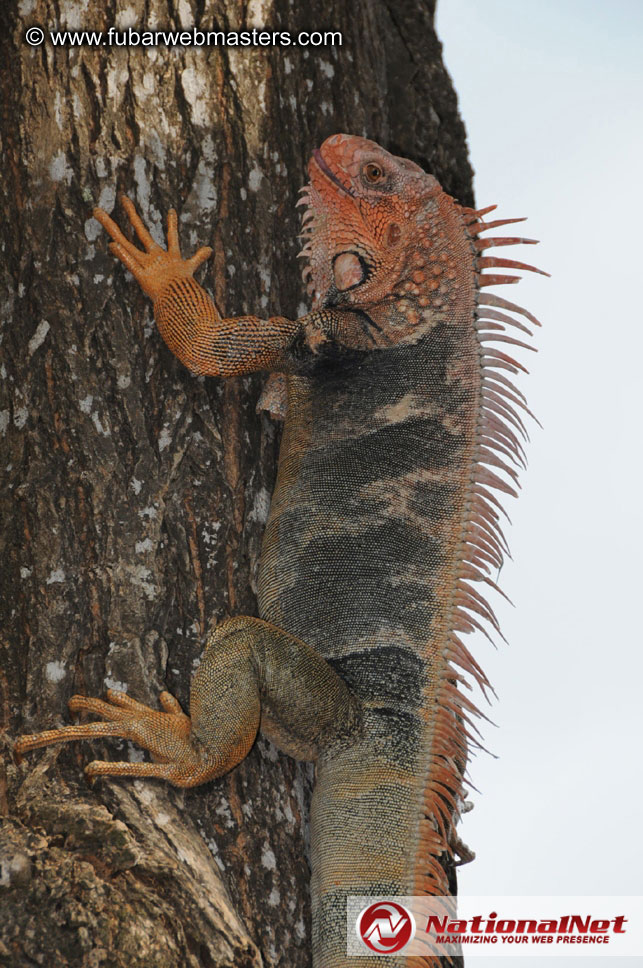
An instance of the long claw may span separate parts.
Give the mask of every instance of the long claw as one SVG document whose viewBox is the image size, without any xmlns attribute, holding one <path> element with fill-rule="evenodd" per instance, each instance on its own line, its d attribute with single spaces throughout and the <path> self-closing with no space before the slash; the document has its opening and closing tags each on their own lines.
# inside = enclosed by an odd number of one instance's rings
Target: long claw
<svg viewBox="0 0 643 968">
<path fill-rule="evenodd" d="M 111 242 L 108 247 L 109 251 L 136 277 L 138 272 L 143 269 L 136 257 L 131 253 L 129 248 L 124 247 L 122 243 L 118 242 Z M 134 253 L 138 253 L 139 258 L 143 254 L 133 246 L 131 247 Z"/>
<path fill-rule="evenodd" d="M 203 246 L 190 259 L 186 260 L 186 265 L 190 267 L 191 272 L 193 272 L 208 259 L 209 259 L 213 252 L 212 248 L 208 246 Z"/>
<path fill-rule="evenodd" d="M 112 246 L 118 246 L 132 257 L 143 255 L 138 248 L 129 240 L 124 235 L 119 227 L 107 213 L 100 207 L 93 208 L 93 216 L 103 227 L 113 241 L 110 247 L 110 251 L 116 252 Z"/>
<path fill-rule="evenodd" d="M 90 783 L 102 776 L 129 776 L 143 778 L 159 778 L 172 781 L 176 767 L 172 763 L 150 762 L 137 762 L 117 761 L 113 762 L 105 761 L 92 761 L 85 768 L 85 776 Z"/>
<path fill-rule="evenodd" d="M 126 693 L 108 688 L 106 695 L 109 702 L 113 705 L 140 712 L 149 713 L 149 707 L 142 703 L 134 699 Z"/>
<path fill-rule="evenodd" d="M 67 742 L 75 740 L 101 738 L 107 736 L 115 736 L 127 739 L 123 723 L 111 721 L 68 726 L 45 731 L 41 733 L 22 736 L 16 742 L 14 746 L 14 757 L 17 763 L 21 762 L 23 756 L 26 752 L 60 742 Z"/>
<path fill-rule="evenodd" d="M 165 712 L 175 714 L 182 714 L 183 712 L 181 705 L 175 697 L 170 692 L 164 691 L 159 694 L 159 703 Z"/>
<path fill-rule="evenodd" d="M 167 232 L 168 252 L 180 258 L 181 258 L 178 231 L 178 220 L 176 210 L 172 208 L 168 211 L 167 220 Z"/>
<path fill-rule="evenodd" d="M 142 220 L 138 214 L 134 205 L 130 199 L 126 196 L 122 196 L 121 203 L 139 239 L 148 253 L 158 251 L 162 248 L 153 238 L 145 226 Z"/>
<path fill-rule="evenodd" d="M 68 707 L 71 713 L 77 713 L 81 711 L 88 712 L 101 717 L 107 721 L 112 722 L 121 722 L 132 717 L 132 709 L 124 703 L 118 703 L 106 702 L 96 698 L 79 695 L 75 695 L 69 700 Z"/>
</svg>

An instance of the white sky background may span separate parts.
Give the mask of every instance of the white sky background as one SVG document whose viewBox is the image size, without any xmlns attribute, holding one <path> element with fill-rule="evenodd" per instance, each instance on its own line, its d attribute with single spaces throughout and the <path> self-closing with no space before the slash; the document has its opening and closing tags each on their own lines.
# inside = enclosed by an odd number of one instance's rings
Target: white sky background
<svg viewBox="0 0 643 968">
<path fill-rule="evenodd" d="M 641 301 L 643 208 L 641 201 L 643 166 L 643 2 L 635 0 L 438 0 L 437 28 L 468 132 L 478 206 L 501 203 L 492 217 L 530 216 L 514 233 L 542 240 L 542 245 L 489 251 L 536 264 L 552 273 L 551 281 L 529 273 L 518 286 L 492 289 L 536 313 L 544 325 L 535 335 L 540 354 L 521 354 L 531 373 L 522 385 L 544 429 L 533 428 L 520 500 L 506 504 L 514 524 L 506 532 L 515 559 L 504 567 L 500 584 L 517 606 L 497 609 L 508 643 L 496 652 L 480 637 L 470 643 L 499 695 L 490 713 L 500 729 L 484 725 L 485 739 L 498 760 L 479 753 L 469 771 L 481 793 L 460 828 L 461 836 L 477 853 L 477 861 L 459 870 L 462 894 L 643 895 L 642 775 L 641 522 L 643 315 Z M 622 963 L 614 959 L 591 957 L 591 966 Z"/>
</svg>

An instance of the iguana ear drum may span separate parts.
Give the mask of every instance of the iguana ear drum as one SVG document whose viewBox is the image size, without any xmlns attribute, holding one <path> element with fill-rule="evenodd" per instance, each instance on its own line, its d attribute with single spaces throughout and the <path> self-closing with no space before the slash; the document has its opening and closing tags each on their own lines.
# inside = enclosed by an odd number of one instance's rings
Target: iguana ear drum
<svg viewBox="0 0 643 968">
<path fill-rule="evenodd" d="M 342 292 L 352 288 L 364 281 L 365 277 L 364 265 L 357 254 L 353 252 L 344 252 L 335 257 L 333 264 L 333 271 L 335 284 L 338 290 Z"/>
</svg>

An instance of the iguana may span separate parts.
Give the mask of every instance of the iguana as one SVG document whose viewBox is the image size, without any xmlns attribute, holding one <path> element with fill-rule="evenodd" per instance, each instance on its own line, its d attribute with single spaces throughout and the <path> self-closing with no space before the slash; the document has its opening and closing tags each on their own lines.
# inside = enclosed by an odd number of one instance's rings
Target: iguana
<svg viewBox="0 0 643 968">
<path fill-rule="evenodd" d="M 169 692 L 161 693 L 159 712 L 122 693 L 109 690 L 106 701 L 74 695 L 68 708 L 97 714 L 102 722 L 58 728 L 18 740 L 16 753 L 66 740 L 117 735 L 151 752 L 154 762 L 91 762 L 86 775 L 159 777 L 186 788 L 222 775 L 245 757 L 260 729 L 289 755 L 317 761 L 311 820 L 314 968 L 378 965 L 428 965 L 431 959 L 347 958 L 345 908 L 347 896 L 448 894 L 443 858 L 450 852 L 475 708 L 459 687 L 468 673 L 485 692 L 490 684 L 460 636 L 496 619 L 480 588 L 501 565 L 505 548 L 496 493 L 515 494 L 516 466 L 523 464 L 523 397 L 511 379 L 523 367 L 494 343 L 525 345 L 508 330 L 530 331 L 517 315 L 537 324 L 532 314 L 487 291 L 487 286 L 519 280 L 496 270 L 534 267 L 481 254 L 489 247 L 533 240 L 481 237 L 481 233 L 520 219 L 482 220 L 492 210 L 461 207 L 421 167 L 361 138 L 338 133 L 313 152 L 303 193 L 304 276 L 314 309 L 299 319 L 223 318 L 192 274 L 212 253 L 206 246 L 186 261 L 180 257 L 176 211 L 167 216 L 167 251 L 154 241 L 128 198 L 122 203 L 145 252 L 131 243 L 103 209 L 93 212 L 113 240 L 109 247 L 152 299 L 158 329 L 171 350 L 195 373 L 224 377 L 264 370 L 286 375 L 287 409 L 277 480 L 262 548 L 259 582 L 259 617 L 233 617 L 214 629 L 192 683 L 189 719 Z"/>
</svg>

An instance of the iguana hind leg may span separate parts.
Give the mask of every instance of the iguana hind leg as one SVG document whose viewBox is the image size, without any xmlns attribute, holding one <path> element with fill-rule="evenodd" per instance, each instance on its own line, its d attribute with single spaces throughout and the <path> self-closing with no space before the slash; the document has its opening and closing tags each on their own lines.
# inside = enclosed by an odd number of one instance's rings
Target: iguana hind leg
<svg viewBox="0 0 643 968">
<path fill-rule="evenodd" d="M 315 650 L 279 628 L 256 618 L 240 617 L 227 621 L 213 631 L 191 686 L 190 718 L 183 713 L 177 700 L 165 691 L 160 696 L 161 711 L 152 709 L 121 693 L 109 690 L 106 701 L 74 695 L 68 704 L 71 712 L 87 711 L 102 717 L 101 722 L 69 726 L 19 738 L 14 751 L 18 759 L 27 751 L 59 742 L 114 736 L 130 740 L 151 753 L 155 762 L 91 762 L 84 771 L 89 779 L 102 775 L 157 777 L 187 788 L 225 774 L 246 756 L 260 727 L 282 750 L 300 759 L 315 759 L 320 746 L 338 736 L 349 736 L 359 728 L 360 708 L 341 678 Z"/>
</svg>

